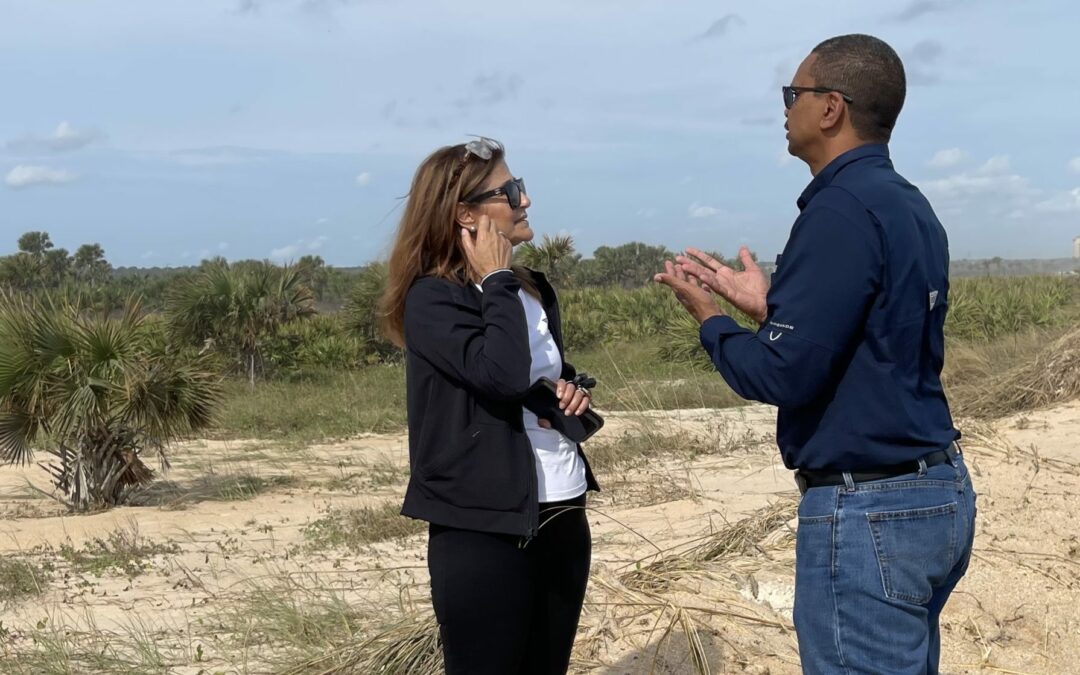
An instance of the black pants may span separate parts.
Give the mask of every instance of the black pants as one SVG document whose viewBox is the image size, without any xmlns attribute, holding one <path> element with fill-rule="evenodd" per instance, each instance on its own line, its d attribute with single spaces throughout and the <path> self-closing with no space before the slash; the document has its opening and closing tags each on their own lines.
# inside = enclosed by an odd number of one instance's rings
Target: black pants
<svg viewBox="0 0 1080 675">
<path fill-rule="evenodd" d="M 439 623 L 448 675 L 562 675 L 566 673 L 587 585 L 591 553 L 591 540 L 583 495 L 571 500 L 540 504 L 539 534 L 522 548 L 523 538 L 431 525 L 428 554 L 434 608 Z"/>
</svg>

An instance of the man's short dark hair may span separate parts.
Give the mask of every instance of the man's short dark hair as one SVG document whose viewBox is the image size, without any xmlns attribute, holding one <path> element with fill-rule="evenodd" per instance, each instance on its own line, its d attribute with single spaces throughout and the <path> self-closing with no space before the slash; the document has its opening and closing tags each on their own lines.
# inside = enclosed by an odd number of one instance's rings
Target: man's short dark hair
<svg viewBox="0 0 1080 675">
<path fill-rule="evenodd" d="M 816 46 L 812 52 L 817 57 L 810 71 L 816 86 L 836 89 L 850 96 L 854 102 L 848 106 L 853 128 L 863 140 L 873 142 L 888 142 L 904 102 L 906 91 L 906 79 L 902 62 L 896 52 L 884 41 L 865 34 L 849 34 L 828 39 Z"/>
</svg>

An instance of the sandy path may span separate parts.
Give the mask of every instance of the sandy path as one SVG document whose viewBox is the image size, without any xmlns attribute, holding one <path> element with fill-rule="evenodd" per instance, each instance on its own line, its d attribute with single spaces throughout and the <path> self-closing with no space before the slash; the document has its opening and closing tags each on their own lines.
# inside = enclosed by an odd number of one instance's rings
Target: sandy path
<svg viewBox="0 0 1080 675">
<path fill-rule="evenodd" d="M 0 469 L 0 554 L 52 560 L 63 571 L 57 551 L 64 544 L 79 548 L 114 531 L 137 532 L 144 541 L 179 546 L 179 552 L 149 557 L 144 574 L 131 578 L 118 572 L 58 574 L 42 595 L 2 608 L 0 622 L 14 629 L 13 648 L 28 648 L 31 626 L 48 613 L 57 621 L 82 626 L 88 613 L 99 628 L 121 628 L 137 618 L 182 653 L 190 653 L 196 643 L 207 646 L 206 663 L 225 664 L 231 655 L 216 652 L 198 623 L 220 616 L 255 586 L 290 578 L 334 588 L 356 606 L 384 613 L 398 606 L 403 587 L 423 606 L 426 580 L 424 535 L 364 547 L 363 551 L 309 550 L 303 529 L 330 510 L 399 501 L 408 456 L 403 435 L 365 437 L 295 451 L 256 443 L 194 442 L 175 452 L 176 470 L 168 477 L 182 487 L 198 481 L 209 469 L 219 476 L 287 477 L 289 481 L 245 500 L 189 500 L 179 505 L 127 507 L 85 516 L 62 515 L 52 503 L 26 491 L 26 481 L 45 487 L 41 469 Z M 971 432 L 965 448 L 974 472 L 980 512 L 975 562 L 943 617 L 946 672 L 1080 673 L 1080 585 L 1080 402 L 997 422 L 997 440 Z M 695 410 L 611 415 L 602 435 L 610 440 L 642 431 L 694 438 L 699 452 L 659 453 L 634 467 L 601 474 L 605 491 L 591 500 L 596 580 L 583 622 L 579 671 L 608 673 L 691 672 L 678 634 L 656 653 L 655 633 L 628 621 L 599 584 L 656 557 L 658 550 L 685 548 L 739 518 L 794 495 L 794 484 L 768 440 L 776 417 L 770 408 L 755 406 L 727 411 Z M 797 673 L 797 654 L 789 625 L 793 575 L 789 530 L 774 533 L 778 546 L 712 567 L 668 590 L 664 600 L 687 606 L 729 607 L 774 622 L 775 626 L 700 615 L 704 647 L 715 672 Z M 199 672 L 180 658 L 170 672 Z"/>
</svg>

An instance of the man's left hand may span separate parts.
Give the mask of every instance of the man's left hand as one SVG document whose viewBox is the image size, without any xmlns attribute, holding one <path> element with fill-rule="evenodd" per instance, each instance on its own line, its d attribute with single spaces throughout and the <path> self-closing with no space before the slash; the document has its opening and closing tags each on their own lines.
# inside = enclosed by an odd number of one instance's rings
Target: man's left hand
<svg viewBox="0 0 1080 675">
<path fill-rule="evenodd" d="M 703 323 L 710 317 L 723 315 L 723 312 L 709 291 L 701 287 L 697 279 L 688 277 L 682 266 L 665 260 L 665 271 L 654 276 L 654 281 L 667 285 L 674 292 L 677 299 L 684 307 L 699 323 Z"/>
</svg>

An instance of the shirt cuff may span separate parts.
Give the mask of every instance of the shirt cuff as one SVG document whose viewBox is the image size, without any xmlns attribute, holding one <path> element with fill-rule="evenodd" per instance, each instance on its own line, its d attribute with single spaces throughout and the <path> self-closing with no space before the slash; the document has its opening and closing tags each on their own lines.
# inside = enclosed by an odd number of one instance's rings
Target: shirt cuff
<svg viewBox="0 0 1080 675">
<path fill-rule="evenodd" d="M 480 285 L 482 285 L 491 277 L 498 274 L 505 272 L 512 272 L 511 268 L 502 268 L 493 271 L 484 276 L 480 281 Z"/>
<path fill-rule="evenodd" d="M 738 324 L 733 318 L 727 315 L 718 315 L 709 318 L 702 324 L 699 333 L 699 338 L 703 347 L 711 356 L 714 352 L 717 344 L 723 338 L 735 334 L 749 332 Z"/>
</svg>

